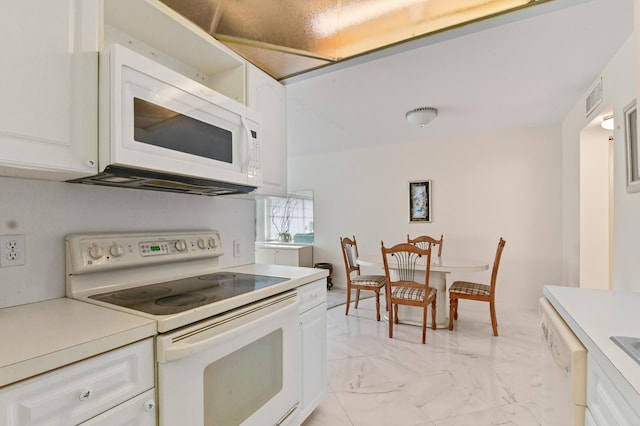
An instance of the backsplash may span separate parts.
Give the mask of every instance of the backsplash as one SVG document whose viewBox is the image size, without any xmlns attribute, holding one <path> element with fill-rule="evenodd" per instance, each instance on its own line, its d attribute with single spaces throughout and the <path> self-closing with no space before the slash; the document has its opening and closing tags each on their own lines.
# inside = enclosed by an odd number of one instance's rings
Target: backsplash
<svg viewBox="0 0 640 426">
<path fill-rule="evenodd" d="M 215 229 L 220 230 L 225 253 L 220 259 L 220 266 L 232 266 L 254 262 L 255 219 L 255 201 L 246 197 L 208 197 L 139 190 L 89 186 L 67 183 L 0 177 L 1 206 L 0 215 L 0 235 L 25 235 L 25 265 L 0 268 L 0 308 L 61 297 L 65 294 L 65 271 L 64 238 L 68 233 L 193 230 L 202 229 Z M 233 258 L 233 240 L 240 240 L 240 256 Z"/>
</svg>

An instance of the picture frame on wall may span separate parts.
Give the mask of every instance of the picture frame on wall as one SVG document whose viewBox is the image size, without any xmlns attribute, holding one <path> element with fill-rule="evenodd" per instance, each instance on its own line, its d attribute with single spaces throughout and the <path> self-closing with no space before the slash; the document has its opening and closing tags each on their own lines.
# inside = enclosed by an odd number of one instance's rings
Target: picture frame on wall
<svg viewBox="0 0 640 426">
<path fill-rule="evenodd" d="M 635 100 L 625 108 L 624 112 L 625 138 L 626 152 L 626 176 L 627 178 L 626 189 L 628 193 L 640 192 L 640 151 L 638 145 L 638 121 L 636 101 Z"/>
<path fill-rule="evenodd" d="M 431 180 L 426 180 L 422 181 L 415 181 L 409 182 L 408 190 L 409 206 L 409 222 L 431 222 L 432 215 L 431 212 L 432 203 L 431 198 Z"/>
</svg>

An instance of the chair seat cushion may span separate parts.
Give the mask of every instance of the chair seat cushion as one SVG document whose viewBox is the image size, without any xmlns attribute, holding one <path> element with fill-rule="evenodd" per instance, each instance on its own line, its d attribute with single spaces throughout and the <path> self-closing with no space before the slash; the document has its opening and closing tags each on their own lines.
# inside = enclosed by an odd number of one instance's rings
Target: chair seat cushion
<svg viewBox="0 0 640 426">
<path fill-rule="evenodd" d="M 490 296 L 491 287 L 489 285 L 471 282 L 461 281 L 455 281 L 451 286 L 449 292 L 469 295 L 482 296 Z"/>
<path fill-rule="evenodd" d="M 381 275 L 362 275 L 351 278 L 351 283 L 360 286 L 366 286 L 370 287 L 379 288 L 384 287 L 386 282 L 386 277 Z"/>
<path fill-rule="evenodd" d="M 418 301 L 424 301 L 425 293 L 425 288 L 402 287 L 398 286 L 393 288 L 391 293 L 393 299 L 398 299 Z M 429 292 L 428 299 L 435 296 L 438 291 L 434 288 L 430 287 Z"/>
</svg>

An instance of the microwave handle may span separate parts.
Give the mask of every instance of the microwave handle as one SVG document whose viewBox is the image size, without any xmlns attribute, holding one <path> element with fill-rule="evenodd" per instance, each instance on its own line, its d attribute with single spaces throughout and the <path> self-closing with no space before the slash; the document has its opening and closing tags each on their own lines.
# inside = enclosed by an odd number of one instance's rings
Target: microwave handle
<svg viewBox="0 0 640 426">
<path fill-rule="evenodd" d="M 245 117 L 241 115 L 241 123 L 246 135 L 243 146 L 243 155 L 241 163 L 241 171 L 247 174 L 249 166 L 251 158 L 250 159 L 251 136 L 251 132 L 249 126 Z"/>
</svg>

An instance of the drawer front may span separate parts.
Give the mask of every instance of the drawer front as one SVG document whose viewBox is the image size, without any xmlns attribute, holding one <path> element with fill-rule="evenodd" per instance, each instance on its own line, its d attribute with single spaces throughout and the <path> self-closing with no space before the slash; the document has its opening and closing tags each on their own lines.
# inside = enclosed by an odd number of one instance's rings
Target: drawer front
<svg viewBox="0 0 640 426">
<path fill-rule="evenodd" d="M 147 426 L 156 426 L 155 389 L 150 389 L 144 393 L 97 416 L 81 424 L 83 426 L 103 426 L 124 425 Z"/>
<path fill-rule="evenodd" d="M 52 371 L 22 382 L 0 389 L 0 424 L 9 426 L 38 425 L 73 425 L 89 419 L 145 391 L 154 387 L 154 370 L 153 339 L 148 339 L 143 341 Z"/>
<path fill-rule="evenodd" d="M 315 281 L 309 284 L 304 285 L 298 288 L 298 296 L 300 303 L 300 313 L 305 312 L 315 306 L 325 303 L 327 299 L 326 279 L 323 279 Z"/>
</svg>

